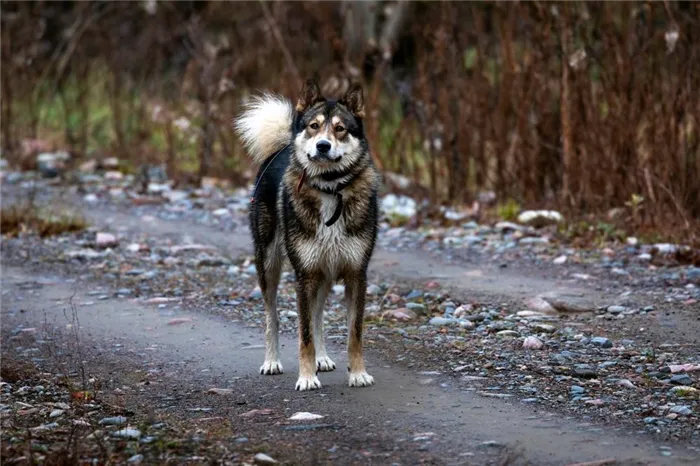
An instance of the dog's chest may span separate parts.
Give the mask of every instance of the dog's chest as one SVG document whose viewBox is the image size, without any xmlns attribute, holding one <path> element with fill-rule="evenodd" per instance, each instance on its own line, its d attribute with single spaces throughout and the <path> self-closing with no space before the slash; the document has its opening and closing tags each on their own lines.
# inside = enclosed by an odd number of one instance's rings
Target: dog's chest
<svg viewBox="0 0 700 466">
<path fill-rule="evenodd" d="M 316 230 L 315 238 L 301 241 L 297 248 L 302 263 L 311 269 L 321 270 L 329 277 L 336 278 L 342 269 L 349 267 L 356 268 L 361 265 L 364 254 L 365 244 L 359 237 L 347 235 L 345 219 L 342 213 L 337 221 L 330 226 L 326 226 L 325 222 L 332 218 L 338 206 L 338 201 L 335 196 L 322 193 L 321 197 L 320 218 Z"/>
</svg>

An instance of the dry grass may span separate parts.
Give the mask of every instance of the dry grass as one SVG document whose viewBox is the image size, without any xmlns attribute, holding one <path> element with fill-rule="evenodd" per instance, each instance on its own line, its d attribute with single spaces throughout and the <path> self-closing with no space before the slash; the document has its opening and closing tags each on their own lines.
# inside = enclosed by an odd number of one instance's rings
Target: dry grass
<svg viewBox="0 0 700 466">
<path fill-rule="evenodd" d="M 40 209 L 35 206 L 28 204 L 22 205 L 15 205 L 3 208 L 0 212 L 0 232 L 4 235 L 14 237 L 24 233 L 34 233 L 43 238 L 68 233 L 78 232 L 86 229 L 88 225 L 85 219 L 80 215 L 69 212 L 50 212 Z"/>
</svg>

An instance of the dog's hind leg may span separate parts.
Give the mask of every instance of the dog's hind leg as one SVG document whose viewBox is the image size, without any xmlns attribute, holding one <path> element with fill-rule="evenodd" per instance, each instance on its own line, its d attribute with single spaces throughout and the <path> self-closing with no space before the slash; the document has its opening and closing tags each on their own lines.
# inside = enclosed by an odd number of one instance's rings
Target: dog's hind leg
<svg viewBox="0 0 700 466">
<path fill-rule="evenodd" d="M 266 249 L 267 254 L 256 254 L 256 264 L 261 291 L 263 295 L 264 300 L 266 320 L 265 341 L 266 350 L 264 363 L 260 369 L 260 374 L 271 375 L 283 373 L 283 368 L 280 361 L 279 350 L 279 319 L 277 307 L 277 293 L 281 273 L 282 265 L 281 255 L 276 246 L 276 241 Z"/>
<path fill-rule="evenodd" d="M 313 335 L 315 347 L 316 363 L 317 370 L 321 372 L 333 371 L 336 367 L 335 363 L 328 357 L 325 346 L 323 324 L 324 306 L 332 284 L 330 281 L 325 281 L 320 284 L 312 309 L 313 319 Z"/>
<path fill-rule="evenodd" d="M 316 355 L 312 325 L 313 311 L 315 303 L 318 299 L 320 280 L 316 277 L 312 277 L 305 274 L 301 274 L 297 273 L 297 302 L 299 318 L 299 377 L 295 385 L 296 390 L 303 391 L 317 389 L 321 389 L 321 384 L 316 375 L 317 368 L 316 363 Z"/>
<path fill-rule="evenodd" d="M 365 298 L 367 284 L 366 271 L 354 274 L 349 274 L 346 278 L 345 298 L 347 309 L 348 344 L 349 382 L 349 387 L 359 387 L 372 385 L 374 381 L 373 377 L 366 372 L 363 355 L 362 340 L 364 314 Z"/>
</svg>

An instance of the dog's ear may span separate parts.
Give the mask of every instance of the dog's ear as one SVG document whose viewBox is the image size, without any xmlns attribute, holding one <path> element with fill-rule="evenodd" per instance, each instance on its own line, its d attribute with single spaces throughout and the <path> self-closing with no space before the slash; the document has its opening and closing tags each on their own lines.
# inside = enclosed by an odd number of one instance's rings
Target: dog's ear
<svg viewBox="0 0 700 466">
<path fill-rule="evenodd" d="M 348 108 L 352 114 L 359 118 L 364 118 L 365 114 L 363 91 L 361 86 L 356 83 L 351 85 L 347 92 L 343 97 L 340 102 Z"/>
<path fill-rule="evenodd" d="M 301 91 L 300 96 L 297 102 L 296 109 L 299 112 L 303 112 L 318 102 L 322 101 L 324 100 L 319 87 L 315 79 L 309 78 L 304 84 Z"/>
</svg>

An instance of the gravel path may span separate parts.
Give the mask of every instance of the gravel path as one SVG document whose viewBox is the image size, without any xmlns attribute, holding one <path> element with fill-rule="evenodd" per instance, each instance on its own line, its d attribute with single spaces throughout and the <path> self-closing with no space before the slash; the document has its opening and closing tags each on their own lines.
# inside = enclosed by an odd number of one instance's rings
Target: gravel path
<svg viewBox="0 0 700 466">
<path fill-rule="evenodd" d="M 70 334 L 61 318 L 74 291 L 81 338 L 90 350 L 90 369 L 99 380 L 110 380 L 104 396 L 119 396 L 142 430 L 167 419 L 167 434 L 189 445 L 186 452 L 138 447 L 141 440 L 119 438 L 122 461 L 143 454 L 146 462 L 169 455 L 207 458 L 215 451 L 234 462 L 251 461 L 260 448 L 282 462 L 307 462 L 415 464 L 417 457 L 427 464 L 500 464 L 510 456 L 531 464 L 562 464 L 612 458 L 623 464 L 692 464 L 700 459 L 700 402 L 697 389 L 700 370 L 698 292 L 691 267 L 626 266 L 627 275 L 613 271 L 605 257 L 646 254 L 639 251 L 569 251 L 568 257 L 586 258 L 553 266 L 551 258 L 561 257 L 561 247 L 521 244 L 517 258 L 488 251 L 491 240 L 462 258 L 419 240 L 411 249 L 414 233 L 383 227 L 379 250 L 372 262 L 367 331 L 370 368 L 379 384 L 367 390 L 348 390 L 343 371 L 320 375 L 325 388 L 318 394 L 294 393 L 296 317 L 292 274 L 286 273 L 280 296 L 286 374 L 279 377 L 256 376 L 262 353 L 262 306 L 250 260 L 250 244 L 244 218 L 244 193 L 203 197 L 197 207 L 175 202 L 147 206 L 97 196 L 76 204 L 71 192 L 60 201 L 55 188 L 43 187 L 37 195 L 58 210 L 63 205 L 79 206 L 94 227 L 87 232 L 42 240 L 30 235 L 3 240 L 3 342 L 3 356 L 41 366 L 52 358 L 34 356 L 45 351 L 42 334 Z M 326 325 L 338 367 L 343 367 L 344 317 L 338 286 L 328 305 Z M 21 407 L 16 383 L 3 386 L 3 422 L 17 417 Z M 3 186 L 3 204 L 24 196 L 20 185 Z M 297 411 L 321 414 L 320 420 L 301 422 L 288 420 Z M 191 442 L 200 429 L 209 442 Z"/>
</svg>

